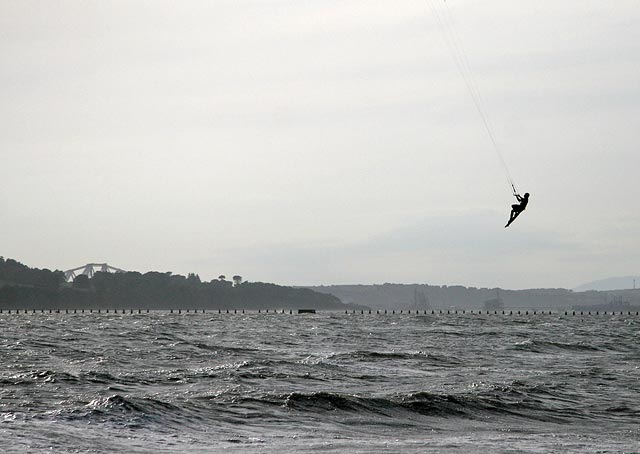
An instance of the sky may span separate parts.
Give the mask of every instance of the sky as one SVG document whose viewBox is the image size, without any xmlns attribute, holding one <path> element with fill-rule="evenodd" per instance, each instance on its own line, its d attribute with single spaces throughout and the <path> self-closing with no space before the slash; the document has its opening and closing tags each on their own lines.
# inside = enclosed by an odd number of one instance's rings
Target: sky
<svg viewBox="0 0 640 454">
<path fill-rule="evenodd" d="M 195 272 L 203 279 L 239 274 L 248 280 L 294 285 L 398 282 L 512 288 L 573 287 L 595 279 L 639 273 L 640 223 L 638 172 L 640 168 L 640 3 L 636 0 L 484 0 L 447 0 L 343 0 L 59 1 L 4 0 L 0 6 L 0 252 L 30 266 L 64 270 L 95 261 L 130 270 Z M 512 226 L 504 230 L 513 198 L 499 157 L 476 110 L 437 17 L 438 11 L 450 14 L 479 92 L 500 152 L 520 192 L 531 192 L 529 207 Z"/>
</svg>

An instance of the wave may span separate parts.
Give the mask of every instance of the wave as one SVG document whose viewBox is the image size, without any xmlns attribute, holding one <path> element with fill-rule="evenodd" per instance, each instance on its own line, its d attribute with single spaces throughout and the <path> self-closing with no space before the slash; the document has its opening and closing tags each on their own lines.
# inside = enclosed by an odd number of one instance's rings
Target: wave
<svg viewBox="0 0 640 454">
<path fill-rule="evenodd" d="M 162 400 L 146 397 L 134 397 L 118 394 L 114 394 L 110 396 L 94 399 L 83 408 L 73 410 L 70 414 L 62 415 L 65 419 L 71 420 L 94 421 L 101 423 L 110 423 L 118 425 L 124 425 L 130 428 L 154 423 L 164 426 L 184 427 L 202 419 L 197 413 L 188 409 Z"/>
<path fill-rule="evenodd" d="M 294 392 L 285 396 L 265 397 L 260 402 L 272 405 L 279 405 L 291 410 L 306 412 L 322 413 L 333 411 L 356 414 L 360 416 L 371 415 L 397 418 L 421 416 L 437 418 L 485 419 L 489 417 L 515 418 L 558 423 L 564 423 L 576 416 L 572 410 L 562 411 L 552 406 L 546 406 L 542 399 L 523 399 L 521 393 L 515 399 L 510 390 L 494 391 L 482 394 L 442 394 L 425 392 L 387 397 L 362 396 L 327 392 L 303 393 Z"/>
<path fill-rule="evenodd" d="M 210 351 L 218 353 L 249 354 L 253 354 L 260 351 L 259 350 L 251 348 L 229 346 L 217 345 L 213 345 L 202 342 L 187 342 L 187 344 L 192 346 L 200 350 Z"/>
<path fill-rule="evenodd" d="M 179 407 L 173 405 L 167 402 L 150 398 L 139 398 L 124 396 L 117 394 L 109 396 L 95 399 L 87 404 L 86 406 L 90 411 L 102 413 L 113 410 L 117 410 L 122 412 L 137 413 L 148 415 L 159 413 L 174 412 L 179 411 Z"/>
<path fill-rule="evenodd" d="M 45 383 L 66 382 L 75 381 L 78 379 L 74 375 L 64 372 L 58 372 L 50 370 L 35 370 L 16 374 L 6 377 L 0 378 L 0 384 L 5 385 L 35 385 Z"/>
<path fill-rule="evenodd" d="M 429 363 L 434 366 L 451 367 L 460 365 L 462 362 L 453 356 L 444 356 L 420 351 L 408 352 L 383 352 L 360 350 L 352 352 L 332 354 L 327 358 L 341 360 L 374 361 L 399 360 L 416 360 Z"/>
<path fill-rule="evenodd" d="M 560 350 L 576 352 L 585 351 L 600 351 L 601 349 L 592 345 L 584 343 L 569 343 L 546 341 L 528 339 L 524 341 L 516 343 L 512 348 L 515 350 L 539 353 L 543 353 Z"/>
<path fill-rule="evenodd" d="M 92 384 L 117 385 L 145 385 L 170 380 L 165 377 L 159 377 L 154 380 L 149 380 L 137 374 L 115 376 L 107 372 L 93 371 L 85 371 L 74 374 L 68 372 L 45 369 L 26 372 L 0 378 L 0 385 L 27 386 L 47 384 L 83 385 Z"/>
<path fill-rule="evenodd" d="M 360 418 L 389 418 L 393 420 L 413 419 L 417 416 L 440 419 L 455 418 L 473 420 L 483 420 L 487 418 L 520 419 L 559 423 L 564 423 L 582 416 L 573 401 L 559 402 L 557 393 L 544 387 L 515 383 L 509 385 L 497 386 L 481 393 L 469 393 L 457 394 L 422 392 L 384 396 L 366 396 L 328 392 L 294 392 L 286 394 L 268 394 L 256 396 L 240 395 L 230 391 L 212 396 L 199 396 L 173 403 L 151 397 L 135 397 L 119 394 L 94 399 L 82 409 L 75 410 L 68 418 L 118 422 L 131 425 L 145 422 L 184 425 L 193 419 L 215 421 L 224 421 L 236 417 L 271 417 L 276 413 L 281 418 L 297 419 L 301 416 L 291 412 L 309 413 L 316 417 L 328 418 L 352 415 L 356 415 Z M 610 408 L 610 412 L 628 412 L 630 409 Z"/>
</svg>

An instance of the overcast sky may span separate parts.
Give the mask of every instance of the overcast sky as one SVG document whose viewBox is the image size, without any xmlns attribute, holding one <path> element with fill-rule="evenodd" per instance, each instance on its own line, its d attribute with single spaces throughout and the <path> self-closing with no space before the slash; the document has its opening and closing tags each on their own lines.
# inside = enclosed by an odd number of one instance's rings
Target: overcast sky
<svg viewBox="0 0 640 454">
<path fill-rule="evenodd" d="M 640 248 L 640 3 L 636 0 L 447 0 L 506 165 L 520 190 L 532 193 L 528 209 L 508 230 L 504 228 L 513 199 L 499 157 L 493 149 L 428 0 L 347 0 L 51 1 L 0 1 L 0 254 L 33 266 L 65 269 L 100 261 L 129 270 L 193 272 L 208 280 L 222 274 L 240 274 L 249 280 L 293 284 L 413 282 L 511 288 L 570 287 L 598 278 L 639 273 Z"/>
</svg>

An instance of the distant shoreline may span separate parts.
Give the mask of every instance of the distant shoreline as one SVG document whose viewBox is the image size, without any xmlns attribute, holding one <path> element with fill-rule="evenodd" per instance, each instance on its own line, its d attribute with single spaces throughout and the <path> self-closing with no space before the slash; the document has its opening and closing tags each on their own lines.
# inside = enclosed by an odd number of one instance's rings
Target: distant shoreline
<svg viewBox="0 0 640 454">
<path fill-rule="evenodd" d="M 309 286 L 305 288 L 335 296 L 345 303 L 365 304 L 373 309 L 432 310 L 532 310 L 563 311 L 567 310 L 632 311 L 640 310 L 640 289 L 608 291 L 593 291 L 577 292 L 567 289 L 544 289 L 510 290 L 456 286 L 420 284 L 395 284 L 388 283 L 379 285 L 343 285 Z"/>
</svg>

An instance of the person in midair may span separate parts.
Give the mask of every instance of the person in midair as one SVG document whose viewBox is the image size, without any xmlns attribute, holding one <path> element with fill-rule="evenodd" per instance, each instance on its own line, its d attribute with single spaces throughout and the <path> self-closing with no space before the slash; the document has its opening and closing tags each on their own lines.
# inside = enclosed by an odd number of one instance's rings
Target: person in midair
<svg viewBox="0 0 640 454">
<path fill-rule="evenodd" d="M 505 226 L 505 228 L 509 226 L 518 216 L 521 213 L 525 210 L 528 203 L 529 197 L 529 193 L 525 193 L 523 197 L 516 193 L 514 194 L 517 199 L 519 203 L 513 204 L 511 209 L 510 218 L 508 222 Z"/>
</svg>

